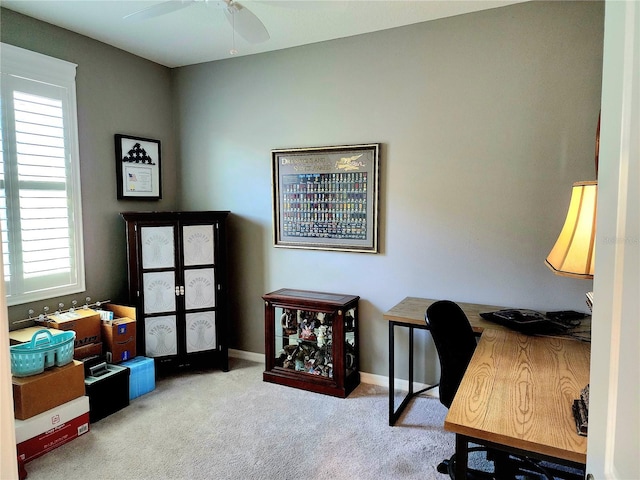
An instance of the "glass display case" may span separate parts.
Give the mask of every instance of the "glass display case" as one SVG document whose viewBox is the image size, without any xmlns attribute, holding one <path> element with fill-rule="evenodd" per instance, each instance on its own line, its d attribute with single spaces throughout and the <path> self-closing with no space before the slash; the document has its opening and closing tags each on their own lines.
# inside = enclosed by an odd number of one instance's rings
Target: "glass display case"
<svg viewBox="0 0 640 480">
<path fill-rule="evenodd" d="M 344 398 L 360 383 L 358 344 L 358 296 L 289 289 L 281 289 L 263 296 L 265 303 L 265 344 L 266 366 L 263 376 L 264 381 L 280 384 Z"/>
</svg>

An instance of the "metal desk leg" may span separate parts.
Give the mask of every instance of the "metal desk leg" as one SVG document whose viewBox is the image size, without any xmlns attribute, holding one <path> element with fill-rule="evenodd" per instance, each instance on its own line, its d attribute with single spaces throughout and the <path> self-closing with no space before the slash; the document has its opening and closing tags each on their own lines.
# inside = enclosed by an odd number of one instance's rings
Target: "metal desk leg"
<svg viewBox="0 0 640 480">
<path fill-rule="evenodd" d="M 467 478 L 468 450 L 468 438 L 465 436 L 460 434 L 456 434 L 456 444 L 455 473 L 455 479 L 463 479 Z"/>
<path fill-rule="evenodd" d="M 395 374 L 394 370 L 395 362 L 394 363 L 395 356 L 394 333 L 395 322 L 391 321 L 389 323 L 389 425 L 393 426 L 410 400 L 414 396 L 413 389 L 413 328 L 409 326 L 409 390 L 396 410 L 394 412 L 395 394 Z"/>
<path fill-rule="evenodd" d="M 414 326 L 404 324 L 400 325 L 409 328 L 409 361 L 408 384 L 408 392 L 404 397 L 398 407 L 394 412 L 395 394 L 395 355 L 394 332 L 395 322 L 391 321 L 389 323 L 389 425 L 393 426 L 396 422 L 409 402 L 415 396 L 439 385 L 437 384 L 427 387 L 417 392 L 414 392 L 414 353 L 413 349 L 414 339 Z"/>
<path fill-rule="evenodd" d="M 394 375 L 394 326 L 393 322 L 389 322 L 389 332 L 388 336 L 389 342 L 389 350 L 388 348 L 389 356 L 388 360 L 389 364 L 388 376 L 389 392 L 389 425 L 393 426 L 395 422 L 394 419 L 394 390 L 395 386 Z"/>
<path fill-rule="evenodd" d="M 414 331 L 413 327 L 409 327 L 409 368 L 408 383 L 409 381 L 408 388 L 408 393 L 407 398 L 411 398 L 414 394 L 413 390 L 414 368 L 414 352 L 413 348 L 414 342 Z"/>
</svg>

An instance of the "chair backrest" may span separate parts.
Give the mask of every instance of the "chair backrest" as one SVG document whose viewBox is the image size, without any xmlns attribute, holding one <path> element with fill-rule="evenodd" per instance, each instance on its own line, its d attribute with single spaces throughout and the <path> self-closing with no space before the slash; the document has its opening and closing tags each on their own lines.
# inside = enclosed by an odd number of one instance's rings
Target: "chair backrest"
<svg viewBox="0 0 640 480">
<path fill-rule="evenodd" d="M 428 325 L 436 347 L 440 363 L 441 371 L 439 386 L 440 402 L 449 408 L 476 347 L 476 337 L 466 315 L 456 303 L 446 300 L 442 300 L 434 303 L 427 308 L 425 319 Z"/>
</svg>

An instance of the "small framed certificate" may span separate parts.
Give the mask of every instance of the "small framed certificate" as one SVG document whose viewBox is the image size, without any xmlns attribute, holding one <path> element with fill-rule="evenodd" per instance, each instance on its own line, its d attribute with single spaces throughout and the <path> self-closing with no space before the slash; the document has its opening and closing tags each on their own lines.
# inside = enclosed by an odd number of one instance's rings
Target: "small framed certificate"
<svg viewBox="0 0 640 480">
<path fill-rule="evenodd" d="M 150 139 L 120 134 L 115 134 L 115 140 L 117 187 L 117 199 L 126 199 L 157 200 L 161 198 L 161 145 L 159 140 Z"/>
</svg>

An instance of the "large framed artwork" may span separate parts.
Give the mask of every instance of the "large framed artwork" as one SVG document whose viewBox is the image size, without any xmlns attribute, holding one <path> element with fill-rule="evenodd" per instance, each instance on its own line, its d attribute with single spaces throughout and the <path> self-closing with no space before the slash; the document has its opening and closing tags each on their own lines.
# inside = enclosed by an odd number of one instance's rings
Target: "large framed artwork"
<svg viewBox="0 0 640 480">
<path fill-rule="evenodd" d="M 279 247 L 350 251 L 355 252 L 378 253 L 379 158 L 380 154 L 380 144 L 366 144 L 272 150 L 274 246 Z"/>
<path fill-rule="evenodd" d="M 161 141 L 127 135 L 115 134 L 115 141 L 117 184 L 117 199 L 157 200 L 161 198 Z"/>
</svg>

